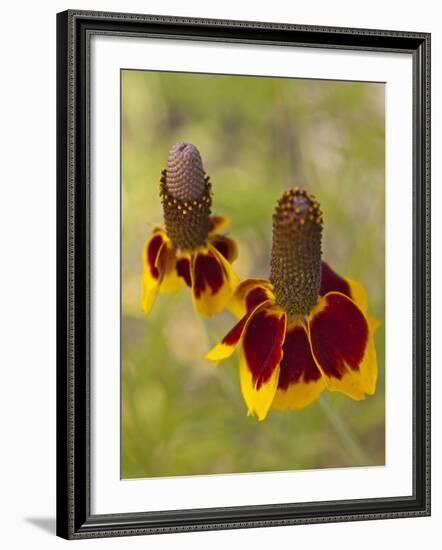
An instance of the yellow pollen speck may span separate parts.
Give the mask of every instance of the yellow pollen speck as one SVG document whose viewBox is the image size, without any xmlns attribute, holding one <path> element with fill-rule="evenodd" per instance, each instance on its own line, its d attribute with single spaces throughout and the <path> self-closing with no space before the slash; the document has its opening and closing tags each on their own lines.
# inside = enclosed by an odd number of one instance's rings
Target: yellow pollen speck
<svg viewBox="0 0 442 550">
<path fill-rule="evenodd" d="M 203 205 L 200 203 L 199 205 L 198 203 L 198 208 L 202 208 Z"/>
<path fill-rule="evenodd" d="M 310 215 L 309 218 L 310 221 L 313 221 L 314 220 L 314 216 L 312 215 Z"/>
<path fill-rule="evenodd" d="M 298 206 L 296 209 L 295 207 L 295 211 L 298 215 L 301 211 L 301 210 Z"/>
<path fill-rule="evenodd" d="M 301 224 L 299 225 L 304 225 L 305 221 L 305 219 L 300 219 L 299 223 Z"/>
<path fill-rule="evenodd" d="M 177 206 L 178 210 L 181 210 L 182 206 L 181 208 L 181 205 L 179 205 Z"/>
<path fill-rule="evenodd" d="M 182 215 L 184 215 L 188 214 L 187 213 L 186 209 L 185 211 L 184 209 L 182 213 L 184 214 Z"/>
<path fill-rule="evenodd" d="M 189 206 L 188 209 L 190 212 L 192 210 L 192 206 Z"/>
<path fill-rule="evenodd" d="M 174 198 L 173 203 L 176 204 L 177 202 L 176 198 L 175 200 Z"/>
<path fill-rule="evenodd" d="M 168 205 L 169 207 L 173 205 L 172 204 L 171 202 L 168 202 Z"/>
</svg>

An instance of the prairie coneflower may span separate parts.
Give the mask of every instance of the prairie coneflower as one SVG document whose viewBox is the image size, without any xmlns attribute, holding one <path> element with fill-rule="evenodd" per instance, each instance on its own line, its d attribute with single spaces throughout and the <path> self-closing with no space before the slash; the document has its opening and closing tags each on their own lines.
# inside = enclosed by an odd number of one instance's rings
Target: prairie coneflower
<svg viewBox="0 0 442 550">
<path fill-rule="evenodd" d="M 195 308 L 201 315 L 208 317 L 224 309 L 238 283 L 238 279 L 230 266 L 237 256 L 237 248 L 235 242 L 227 236 L 218 234 L 218 230 L 229 222 L 226 218 L 211 215 L 211 186 L 209 178 L 204 171 L 200 153 L 194 145 L 186 143 L 177 143 L 170 150 L 166 169 L 162 173 L 160 181 L 160 196 L 163 206 L 165 227 L 156 227 L 144 246 L 142 254 L 143 271 L 141 308 L 146 313 L 150 312 L 158 292 L 169 293 L 177 292 L 185 282 L 191 289 Z"/>
<path fill-rule="evenodd" d="M 282 194 L 273 217 L 273 235 L 270 279 L 248 279 L 241 282 L 234 293 L 230 308 L 241 319 L 226 336 L 205 356 L 210 360 L 217 362 L 230 356 L 239 343 L 241 348 L 239 370 L 241 390 L 250 415 L 256 414 L 261 421 L 265 418 L 270 407 L 281 410 L 304 407 L 314 401 L 325 388 L 343 393 L 358 401 L 375 391 L 377 375 L 377 362 L 373 334 L 379 322 L 367 314 L 367 297 L 363 286 L 354 280 L 340 276 L 321 260 L 322 216 L 319 205 L 313 194 L 295 188 Z"/>
</svg>

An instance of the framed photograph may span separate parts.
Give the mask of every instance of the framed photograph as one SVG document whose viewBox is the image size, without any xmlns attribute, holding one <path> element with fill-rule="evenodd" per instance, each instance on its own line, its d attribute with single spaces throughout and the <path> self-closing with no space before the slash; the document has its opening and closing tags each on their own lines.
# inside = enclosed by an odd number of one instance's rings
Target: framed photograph
<svg viewBox="0 0 442 550">
<path fill-rule="evenodd" d="M 430 514 L 430 34 L 421 33 L 182 18 L 69 10 L 57 15 L 58 342 L 57 363 L 57 535 L 69 539 L 422 516 Z"/>
</svg>

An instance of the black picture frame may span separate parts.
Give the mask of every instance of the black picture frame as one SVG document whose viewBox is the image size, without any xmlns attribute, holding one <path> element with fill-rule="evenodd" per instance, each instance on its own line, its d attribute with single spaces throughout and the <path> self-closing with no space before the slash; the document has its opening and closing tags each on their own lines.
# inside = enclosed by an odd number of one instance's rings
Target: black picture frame
<svg viewBox="0 0 442 550">
<path fill-rule="evenodd" d="M 172 532 L 239 528 L 423 516 L 430 515 L 430 35 L 426 33 L 323 27 L 253 22 L 200 19 L 70 10 L 57 14 L 57 346 L 57 535 L 68 539 L 166 533 Z M 413 220 L 413 342 L 413 496 L 370 499 L 149 512 L 92 515 L 90 509 L 90 266 L 89 139 L 89 98 L 88 94 L 89 42 L 93 34 L 166 37 L 181 40 L 200 40 L 406 53 L 411 54 L 413 62 Z"/>
</svg>

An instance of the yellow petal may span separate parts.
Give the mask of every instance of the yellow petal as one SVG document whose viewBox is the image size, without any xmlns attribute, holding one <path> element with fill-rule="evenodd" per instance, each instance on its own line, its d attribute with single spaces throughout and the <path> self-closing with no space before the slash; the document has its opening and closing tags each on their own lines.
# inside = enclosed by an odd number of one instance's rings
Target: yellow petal
<svg viewBox="0 0 442 550">
<path fill-rule="evenodd" d="M 143 271 L 141 281 L 142 285 L 141 308 L 143 312 L 147 314 L 151 309 L 156 298 L 161 280 L 161 274 L 158 265 L 158 260 L 168 240 L 167 235 L 161 229 L 156 228 L 151 236 L 146 242 L 142 251 L 142 265 Z"/>
<path fill-rule="evenodd" d="M 175 293 L 179 291 L 184 283 L 184 279 L 178 275 L 176 267 L 177 259 L 175 248 L 168 242 L 165 249 L 161 254 L 159 260 L 161 263 L 161 271 L 162 279 L 160 285 L 160 293 Z"/>
<path fill-rule="evenodd" d="M 239 281 L 230 264 L 214 247 L 209 244 L 206 247 L 198 251 L 192 258 L 192 267 L 191 271 L 193 300 L 196 311 L 203 316 L 209 317 L 223 310 L 229 300 Z"/>
<path fill-rule="evenodd" d="M 154 281 L 147 276 L 143 275 L 142 278 L 142 290 L 141 301 L 140 306 L 143 313 L 148 314 L 151 310 L 157 296 L 159 288 L 159 283 Z"/>
<path fill-rule="evenodd" d="M 268 380 L 258 389 L 254 383 L 252 376 L 243 351 L 241 351 L 240 358 L 240 369 L 239 367 L 241 391 L 245 402 L 248 408 L 247 415 L 250 416 L 256 415 L 260 421 L 264 420 L 266 416 L 274 398 L 278 382 L 280 367 L 276 366 Z"/>
<path fill-rule="evenodd" d="M 249 415 L 254 414 L 261 420 L 265 418 L 274 398 L 278 383 L 280 371 L 280 363 L 282 356 L 282 348 L 286 327 L 286 314 L 275 307 L 260 304 L 247 321 L 242 337 L 239 372 L 240 378 L 240 384 L 243 397 L 247 406 Z"/>
<path fill-rule="evenodd" d="M 358 281 L 347 277 L 343 278 L 346 280 L 350 288 L 350 296 L 353 300 L 358 306 L 365 315 L 368 310 L 368 300 L 366 291 L 363 285 Z"/>
<path fill-rule="evenodd" d="M 274 399 L 271 407 L 281 411 L 289 409 L 301 409 L 309 405 L 317 399 L 326 386 L 322 376 L 317 382 L 304 383 L 303 380 L 296 384 L 290 385 L 286 390 L 277 389 Z"/>
</svg>

